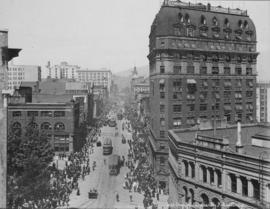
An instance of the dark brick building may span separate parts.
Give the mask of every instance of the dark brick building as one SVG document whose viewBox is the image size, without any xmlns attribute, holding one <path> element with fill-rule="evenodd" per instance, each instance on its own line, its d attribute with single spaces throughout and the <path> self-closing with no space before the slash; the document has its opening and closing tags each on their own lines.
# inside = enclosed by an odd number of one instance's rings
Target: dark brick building
<svg viewBox="0 0 270 209">
<path fill-rule="evenodd" d="M 81 136 L 80 132 L 81 132 L 79 125 L 79 113 L 80 109 L 79 102 L 72 101 L 65 103 L 37 103 L 15 104 L 8 104 L 8 126 L 9 130 L 20 130 L 21 134 L 25 131 L 25 127 L 29 125 L 33 125 L 34 127 L 38 128 L 40 132 L 44 132 L 50 138 L 56 154 L 61 153 L 70 153 L 74 151 L 77 151 L 83 146 L 84 140 Z"/>
<path fill-rule="evenodd" d="M 167 160 L 168 156 L 167 135 L 168 130 L 174 128 L 191 127 L 203 120 L 210 120 L 214 121 L 226 119 L 228 123 L 232 124 L 239 120 L 243 123 L 253 123 L 256 118 L 256 59 L 258 54 L 256 50 L 256 30 L 254 24 L 245 11 L 199 4 L 183 3 L 179 1 L 170 1 L 166 0 L 154 20 L 150 30 L 149 41 L 150 88 L 151 125 L 149 138 L 155 173 L 161 187 L 167 187 L 168 167 Z"/>
</svg>

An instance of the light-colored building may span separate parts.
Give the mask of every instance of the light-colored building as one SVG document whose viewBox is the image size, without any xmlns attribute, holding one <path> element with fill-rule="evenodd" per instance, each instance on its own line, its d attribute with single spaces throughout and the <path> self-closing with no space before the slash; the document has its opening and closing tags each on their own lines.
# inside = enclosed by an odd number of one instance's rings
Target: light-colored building
<svg viewBox="0 0 270 209">
<path fill-rule="evenodd" d="M 110 94 L 112 82 L 112 73 L 111 71 L 106 69 L 94 70 L 83 69 L 79 69 L 78 71 L 77 69 L 77 80 L 83 82 L 89 82 L 96 86 L 106 87 L 109 93 Z"/>
<path fill-rule="evenodd" d="M 169 201 L 172 207 L 170 208 L 182 208 L 173 206 L 186 205 L 184 208 L 195 208 L 238 209 L 242 208 L 249 209 L 263 209 L 270 208 L 270 137 L 269 126 L 256 124 L 240 126 L 240 122 L 237 126 L 218 128 L 214 134 L 213 129 L 206 129 L 202 130 L 196 129 L 191 130 L 183 129 L 169 130 L 169 168 L 170 172 L 169 185 Z M 196 205 L 202 207 L 194 207 Z"/>
<path fill-rule="evenodd" d="M 257 112 L 256 117 L 257 115 L 257 121 L 260 122 L 270 122 L 270 81 L 261 82 L 263 81 L 257 83 L 256 95 L 257 97 L 257 109 L 256 107 Z"/>
<path fill-rule="evenodd" d="M 149 37 L 149 48 L 150 100 L 151 114 L 149 139 L 155 176 L 161 188 L 167 188 L 168 171 L 166 160 L 168 156 L 167 142 L 169 129 L 196 126 L 197 121 L 205 119 L 209 120 L 226 118 L 229 124 L 234 124 L 239 118 L 243 124 L 256 123 L 256 78 L 257 74 L 256 63 L 258 53 L 256 46 L 256 27 L 246 11 L 235 9 L 211 6 L 210 4 L 204 5 L 200 3 L 187 3 L 175 0 L 165 0 L 163 5 L 154 19 Z M 160 169 L 161 164 L 164 169 Z"/>
<path fill-rule="evenodd" d="M 28 82 L 32 82 L 41 81 L 41 68 L 40 66 L 30 65 L 17 65 L 9 64 L 8 69 L 8 89 L 10 89 L 19 88 L 20 84 L 24 81 Z"/>
<path fill-rule="evenodd" d="M 81 68 L 80 67 L 76 65 L 71 65 L 64 61 L 57 65 L 51 65 L 51 64 L 49 61 L 46 67 L 47 69 L 46 75 L 44 77 L 48 78 L 59 79 L 74 79 L 74 81 L 77 77 L 77 70 Z"/>
</svg>

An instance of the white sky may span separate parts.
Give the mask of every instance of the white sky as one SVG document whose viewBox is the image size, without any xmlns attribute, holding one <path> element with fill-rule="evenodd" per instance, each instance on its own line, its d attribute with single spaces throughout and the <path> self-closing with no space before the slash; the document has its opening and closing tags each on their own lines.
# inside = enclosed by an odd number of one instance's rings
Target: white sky
<svg viewBox="0 0 270 209">
<path fill-rule="evenodd" d="M 56 64 L 63 61 L 92 69 L 96 69 L 106 67 L 115 72 L 131 68 L 136 64 L 137 66 L 148 65 L 148 38 L 152 22 L 161 5 L 161 0 L 62 0 L 0 0 L 0 28 L 7 28 L 9 31 L 9 47 L 22 48 L 18 58 L 14 59 L 15 64 L 31 64 L 45 66 L 49 60 Z M 257 32 L 258 50 L 260 53 L 258 60 L 259 79 L 261 78 L 270 80 L 270 74 L 267 67 L 270 66 L 270 1 L 221 1 L 191 0 L 191 2 L 201 2 L 205 4 L 209 2 L 213 5 L 221 5 L 225 7 L 247 9 L 249 15 L 253 20 L 256 26 Z"/>
</svg>

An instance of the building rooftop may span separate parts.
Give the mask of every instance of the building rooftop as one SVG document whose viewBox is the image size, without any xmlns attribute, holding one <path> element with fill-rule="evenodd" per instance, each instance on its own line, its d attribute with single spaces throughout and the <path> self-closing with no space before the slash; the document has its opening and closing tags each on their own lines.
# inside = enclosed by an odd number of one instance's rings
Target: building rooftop
<svg viewBox="0 0 270 209">
<path fill-rule="evenodd" d="M 210 5 L 197 4 L 185 3 L 177 0 L 173 1 L 165 0 L 163 5 L 154 20 L 151 29 L 151 34 L 158 36 L 175 36 L 175 28 L 190 27 L 194 29 L 194 37 L 198 37 L 202 38 L 200 35 L 200 30 L 204 30 L 207 31 L 208 35 L 206 39 L 213 37 L 218 32 L 220 37 L 215 39 L 224 39 L 226 33 L 230 33 L 235 36 L 243 38 L 243 40 L 246 40 L 247 35 L 252 35 L 250 41 L 256 41 L 256 33 L 255 26 L 252 20 L 247 16 L 247 12 L 242 10 L 236 9 L 232 9 L 220 7 L 214 7 Z"/>
<path fill-rule="evenodd" d="M 241 140 L 243 147 L 243 154 L 248 155 L 255 157 L 259 157 L 262 152 L 267 152 L 270 160 L 270 126 L 265 125 L 261 124 L 252 124 L 250 125 L 242 125 L 241 130 Z M 176 141 L 192 144 L 194 143 L 197 136 L 202 136 L 209 137 L 215 139 L 221 139 L 228 143 L 229 147 L 228 151 L 232 152 L 236 152 L 237 132 L 237 126 L 230 126 L 232 127 L 220 128 L 216 128 L 216 133 L 214 136 L 214 129 L 208 129 L 201 130 L 175 129 L 170 131 L 170 132 Z"/>
</svg>

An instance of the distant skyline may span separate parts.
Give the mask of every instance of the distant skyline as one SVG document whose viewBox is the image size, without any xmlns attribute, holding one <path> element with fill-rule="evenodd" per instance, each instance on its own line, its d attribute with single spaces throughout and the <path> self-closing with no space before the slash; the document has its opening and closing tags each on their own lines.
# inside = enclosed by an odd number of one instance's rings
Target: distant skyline
<svg viewBox="0 0 270 209">
<path fill-rule="evenodd" d="M 150 28 L 154 18 L 158 11 L 163 1 L 159 0 L 105 0 L 101 1 L 85 0 L 42 0 L 0 0 L 0 29 L 8 29 L 9 33 L 9 47 L 22 48 L 18 58 L 14 58 L 14 64 L 42 65 L 43 69 L 49 60 L 53 64 L 58 64 L 62 61 L 66 61 L 71 64 L 78 65 L 84 68 L 93 69 L 107 68 L 112 70 L 112 72 L 118 72 L 131 68 L 135 65 L 140 66 L 148 65 L 148 47 Z M 208 2 L 215 6 L 220 5 L 224 7 L 239 8 L 248 11 L 248 14 L 255 23 L 258 43 L 257 47 L 259 54 L 257 62 L 257 66 L 259 74 L 258 80 L 270 80 L 270 73 L 268 69 L 270 65 L 270 1 L 219 1 L 193 0 L 192 3 L 200 3 L 207 4 Z"/>
</svg>

